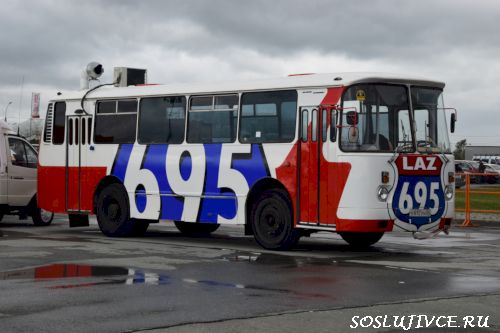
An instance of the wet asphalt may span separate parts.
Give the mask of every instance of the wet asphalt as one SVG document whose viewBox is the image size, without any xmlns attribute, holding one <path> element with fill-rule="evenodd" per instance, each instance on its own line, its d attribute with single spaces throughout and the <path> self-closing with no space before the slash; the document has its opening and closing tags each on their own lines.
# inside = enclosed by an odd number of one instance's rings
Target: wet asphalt
<svg viewBox="0 0 500 333">
<path fill-rule="evenodd" d="M 476 228 L 453 228 L 450 235 L 426 240 L 413 240 L 409 234 L 386 234 L 379 243 L 367 250 L 355 252 L 335 234 L 319 233 L 309 238 L 303 238 L 294 250 L 286 252 L 263 251 L 251 237 L 244 236 L 242 227 L 222 227 L 209 237 L 190 238 L 181 235 L 170 222 L 152 225 L 145 236 L 140 238 L 108 238 L 102 235 L 95 224 L 85 228 L 69 229 L 65 216 L 58 216 L 51 227 L 35 227 L 29 222 L 6 216 L 0 224 L 0 332 L 126 332 L 159 328 L 166 332 L 184 327 L 189 331 L 203 331 L 212 323 L 232 322 L 231 326 L 216 327 L 220 331 L 244 331 L 245 320 L 273 317 L 279 331 L 280 320 L 290 322 L 290 314 L 300 319 L 302 324 L 316 314 L 333 311 L 342 322 L 324 318 L 310 323 L 319 327 L 313 331 L 348 331 L 348 322 L 353 310 L 393 305 L 388 311 L 395 313 L 422 303 L 418 311 L 425 311 L 443 302 L 465 313 L 490 315 L 490 330 L 500 329 L 500 224 L 489 224 Z M 469 307 L 472 301 L 489 305 L 480 311 Z M 294 331 L 293 326 L 286 331 Z"/>
</svg>

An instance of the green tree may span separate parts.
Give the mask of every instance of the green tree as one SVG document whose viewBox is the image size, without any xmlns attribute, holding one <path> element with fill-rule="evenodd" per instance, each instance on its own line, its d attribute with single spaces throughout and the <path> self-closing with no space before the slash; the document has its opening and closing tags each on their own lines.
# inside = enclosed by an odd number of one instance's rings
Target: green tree
<svg viewBox="0 0 500 333">
<path fill-rule="evenodd" d="M 466 143 L 467 145 L 466 139 L 465 139 L 458 141 L 455 145 L 456 149 L 453 152 L 455 159 L 460 160 L 464 160 L 465 158 L 465 149 Z"/>
</svg>

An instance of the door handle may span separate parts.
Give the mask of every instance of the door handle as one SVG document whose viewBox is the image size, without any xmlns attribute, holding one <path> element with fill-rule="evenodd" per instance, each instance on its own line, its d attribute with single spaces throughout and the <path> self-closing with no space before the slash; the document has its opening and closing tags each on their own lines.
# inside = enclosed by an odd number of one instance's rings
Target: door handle
<svg viewBox="0 0 500 333">
<path fill-rule="evenodd" d="M 23 177 L 17 177 L 14 176 L 10 178 L 12 179 L 16 179 L 21 180 L 25 178 Z"/>
</svg>

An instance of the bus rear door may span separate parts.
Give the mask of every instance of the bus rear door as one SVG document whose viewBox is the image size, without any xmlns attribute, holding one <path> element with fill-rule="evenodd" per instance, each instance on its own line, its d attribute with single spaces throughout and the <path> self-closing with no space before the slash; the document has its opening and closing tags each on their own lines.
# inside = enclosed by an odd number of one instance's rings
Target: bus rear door
<svg viewBox="0 0 500 333">
<path fill-rule="evenodd" d="M 85 166 L 87 161 L 87 151 L 89 150 L 91 137 L 90 136 L 91 131 L 92 117 L 88 116 L 67 116 L 67 123 L 66 158 L 66 211 L 70 214 L 76 214 L 89 213 L 92 207 L 86 207 L 82 199 L 85 196 L 83 184 L 85 180 L 82 171 L 82 165 Z"/>
</svg>

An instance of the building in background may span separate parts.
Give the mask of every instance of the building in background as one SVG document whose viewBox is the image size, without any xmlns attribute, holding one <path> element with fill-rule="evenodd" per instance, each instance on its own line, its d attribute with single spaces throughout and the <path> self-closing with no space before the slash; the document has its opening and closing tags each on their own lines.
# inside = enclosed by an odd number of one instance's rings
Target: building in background
<svg viewBox="0 0 500 333">
<path fill-rule="evenodd" d="M 469 146 L 465 146 L 465 159 L 468 160 L 472 160 L 475 158 L 474 157 L 482 159 L 488 157 L 498 157 L 499 161 L 500 159 L 500 146 L 477 146 L 467 145 Z"/>
</svg>

